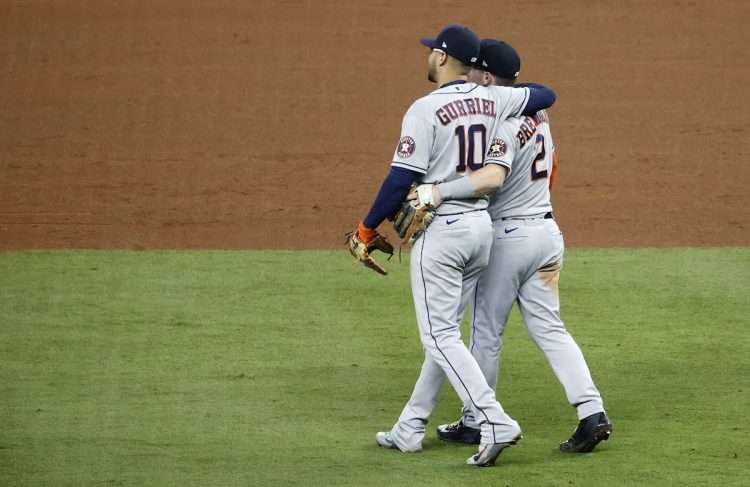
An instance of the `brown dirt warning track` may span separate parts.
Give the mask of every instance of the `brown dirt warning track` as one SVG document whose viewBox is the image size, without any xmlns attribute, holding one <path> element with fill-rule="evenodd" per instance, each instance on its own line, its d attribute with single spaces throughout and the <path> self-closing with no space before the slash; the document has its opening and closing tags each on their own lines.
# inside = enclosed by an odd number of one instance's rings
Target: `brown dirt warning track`
<svg viewBox="0 0 750 487">
<path fill-rule="evenodd" d="M 417 40 L 451 22 L 466 23 L 483 36 L 503 38 L 516 46 L 523 59 L 521 78 L 551 85 L 559 95 L 551 117 L 561 164 L 553 201 L 569 246 L 717 246 L 750 244 L 750 54 L 747 31 L 750 3 L 743 1 L 531 1 L 515 3 L 482 0 L 473 2 L 421 1 L 90 1 L 4 1 L 0 5 L 0 249 L 75 248 L 328 248 L 341 246 L 344 233 L 365 213 L 387 169 L 400 129 L 400 119 L 411 102 L 434 88 L 426 80 L 426 51 Z"/>
</svg>

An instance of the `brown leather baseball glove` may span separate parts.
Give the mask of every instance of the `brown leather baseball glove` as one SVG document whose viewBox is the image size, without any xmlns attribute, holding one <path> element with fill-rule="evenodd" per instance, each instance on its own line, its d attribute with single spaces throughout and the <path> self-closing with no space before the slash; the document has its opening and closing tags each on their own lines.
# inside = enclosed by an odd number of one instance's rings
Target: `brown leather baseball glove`
<svg viewBox="0 0 750 487">
<path fill-rule="evenodd" d="M 402 240 L 402 244 L 413 244 L 424 232 L 434 218 L 435 214 L 435 210 L 429 206 L 420 205 L 418 200 L 408 200 L 403 202 L 399 210 L 393 218 L 394 229 Z"/>
<path fill-rule="evenodd" d="M 361 220 L 358 224 L 357 229 L 346 234 L 346 244 L 349 251 L 357 260 L 361 262 L 367 267 L 383 275 L 387 275 L 387 271 L 372 258 L 371 253 L 375 250 L 379 250 L 389 255 L 389 260 L 395 250 L 389 241 L 375 230 L 365 227 Z"/>
</svg>

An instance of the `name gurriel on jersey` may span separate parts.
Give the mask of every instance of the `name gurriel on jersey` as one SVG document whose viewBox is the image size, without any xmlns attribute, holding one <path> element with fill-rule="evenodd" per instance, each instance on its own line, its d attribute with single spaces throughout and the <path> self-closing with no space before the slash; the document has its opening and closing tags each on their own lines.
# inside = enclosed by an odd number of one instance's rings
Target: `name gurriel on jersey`
<svg viewBox="0 0 750 487">
<path fill-rule="evenodd" d="M 496 110 L 495 101 L 487 99 L 473 98 L 466 98 L 453 101 L 444 105 L 435 112 L 436 116 L 443 126 L 460 117 L 475 115 L 484 115 L 490 117 L 496 117 Z"/>
</svg>

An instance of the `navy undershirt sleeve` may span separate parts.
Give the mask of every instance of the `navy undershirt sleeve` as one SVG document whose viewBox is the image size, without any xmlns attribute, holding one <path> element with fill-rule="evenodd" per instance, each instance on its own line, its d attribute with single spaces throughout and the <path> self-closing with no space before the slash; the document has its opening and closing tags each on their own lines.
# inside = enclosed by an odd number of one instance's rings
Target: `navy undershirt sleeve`
<svg viewBox="0 0 750 487">
<path fill-rule="evenodd" d="M 369 228 L 376 229 L 380 224 L 384 220 L 395 213 L 407 195 L 412 184 L 418 180 L 423 174 L 399 167 L 391 167 L 390 171 L 385 179 L 375 200 L 368 214 L 364 220 L 364 225 Z"/>
<path fill-rule="evenodd" d="M 529 90 L 529 99 L 525 108 L 522 114 L 530 116 L 536 113 L 537 111 L 551 107 L 555 103 L 556 95 L 554 91 L 543 85 L 535 83 L 522 83 L 514 85 L 518 87 L 527 87 Z"/>
<path fill-rule="evenodd" d="M 525 82 L 521 83 L 516 83 L 511 86 L 516 87 L 525 87 L 530 88 L 532 87 L 537 88 L 544 87 L 544 85 L 538 83 L 530 82 Z"/>
</svg>

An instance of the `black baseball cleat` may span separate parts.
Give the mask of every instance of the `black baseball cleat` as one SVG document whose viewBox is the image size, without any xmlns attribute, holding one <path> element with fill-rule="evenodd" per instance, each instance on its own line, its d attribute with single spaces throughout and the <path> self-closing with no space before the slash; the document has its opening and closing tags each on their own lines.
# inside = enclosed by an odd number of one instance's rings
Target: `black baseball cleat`
<svg viewBox="0 0 750 487">
<path fill-rule="evenodd" d="M 453 423 L 440 425 L 437 428 L 437 435 L 441 440 L 454 443 L 479 444 L 481 439 L 481 431 L 482 430 L 466 426 L 462 418 Z"/>
<path fill-rule="evenodd" d="M 560 444 L 560 451 L 574 453 L 587 453 L 592 451 L 599 442 L 609 439 L 612 431 L 612 425 L 608 417 L 603 411 L 589 416 L 580 421 L 577 428 L 571 437 L 566 441 Z"/>
</svg>

